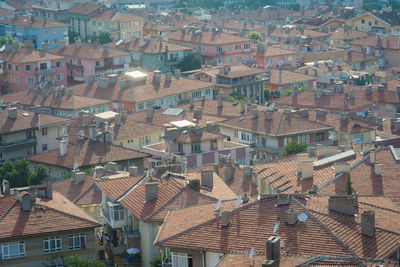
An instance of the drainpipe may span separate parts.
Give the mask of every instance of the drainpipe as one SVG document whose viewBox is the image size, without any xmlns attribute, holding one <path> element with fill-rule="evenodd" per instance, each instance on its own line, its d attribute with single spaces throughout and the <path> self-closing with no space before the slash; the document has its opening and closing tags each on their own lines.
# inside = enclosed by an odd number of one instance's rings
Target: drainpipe
<svg viewBox="0 0 400 267">
<path fill-rule="evenodd" d="M 205 257 L 206 255 L 204 251 L 201 251 L 202 255 L 202 267 L 205 267 Z"/>
</svg>

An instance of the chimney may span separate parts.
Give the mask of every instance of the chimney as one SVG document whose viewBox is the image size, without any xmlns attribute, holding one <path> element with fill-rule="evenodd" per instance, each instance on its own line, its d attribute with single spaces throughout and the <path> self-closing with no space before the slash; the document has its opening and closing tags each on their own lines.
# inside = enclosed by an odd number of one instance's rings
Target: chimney
<svg viewBox="0 0 400 267">
<path fill-rule="evenodd" d="M 165 81 L 167 82 L 171 82 L 172 80 L 172 73 L 168 72 L 170 73 L 166 73 L 165 76 Z"/>
<path fill-rule="evenodd" d="M 154 109 L 152 108 L 147 108 L 146 111 L 146 119 L 152 119 L 154 115 Z"/>
<path fill-rule="evenodd" d="M 60 140 L 59 143 L 60 153 L 58 154 L 62 157 L 66 155 L 67 153 L 67 142 L 64 140 Z"/>
<path fill-rule="evenodd" d="M 109 83 L 110 85 L 112 84 L 116 84 L 117 80 L 118 74 L 114 73 L 107 75 L 108 81 L 109 79 Z"/>
<path fill-rule="evenodd" d="M 218 176 L 219 174 L 219 164 L 218 163 L 214 163 L 213 166 L 213 172 L 217 174 Z"/>
<path fill-rule="evenodd" d="M 221 213 L 221 226 L 223 227 L 227 227 L 230 223 L 230 212 L 225 210 Z"/>
<path fill-rule="evenodd" d="M 181 70 L 179 69 L 175 69 L 174 71 L 176 79 L 180 79 L 181 75 Z"/>
<path fill-rule="evenodd" d="M 251 167 L 249 166 L 245 166 L 243 169 L 243 176 L 246 177 L 247 177 L 251 176 L 253 171 Z"/>
<path fill-rule="evenodd" d="M 381 163 L 377 164 L 379 163 L 375 163 L 374 170 L 375 176 L 382 176 L 382 172 L 383 168 L 382 170 L 383 165 Z"/>
<path fill-rule="evenodd" d="M 304 160 L 308 160 L 309 158 L 308 154 L 300 153 L 298 154 L 297 155 L 297 172 L 300 173 L 301 173 L 302 170 L 302 166 L 301 162 Z"/>
<path fill-rule="evenodd" d="M 245 113 L 245 103 L 243 102 L 241 102 L 240 105 L 241 108 L 240 113 Z"/>
<path fill-rule="evenodd" d="M 89 130 L 89 132 L 91 141 L 97 141 L 97 135 L 96 126 L 97 125 L 94 124 L 90 125 Z"/>
<path fill-rule="evenodd" d="M 48 51 L 48 44 L 49 43 L 45 42 L 43 43 L 42 44 L 42 51 L 47 53 Z"/>
<path fill-rule="evenodd" d="M 9 181 L 4 179 L 3 178 L 2 186 L 3 186 L 2 190 L 2 194 L 8 196 L 6 195 L 10 195 L 10 188 Z"/>
<path fill-rule="evenodd" d="M 259 112 L 257 108 L 256 109 L 252 109 L 251 111 L 252 115 L 252 119 L 257 119 L 258 118 L 258 114 Z"/>
<path fill-rule="evenodd" d="M 384 91 L 384 86 L 382 85 L 378 85 L 377 88 L 378 91 Z"/>
<path fill-rule="evenodd" d="M 82 117 L 83 117 L 83 125 L 84 127 L 89 126 L 89 114 L 85 113 L 84 113 Z"/>
<path fill-rule="evenodd" d="M 297 212 L 295 210 L 291 209 L 290 209 L 286 211 L 286 220 L 287 224 L 292 225 L 296 224 L 297 220 Z"/>
<path fill-rule="evenodd" d="M 372 94 L 372 85 L 371 84 L 367 84 L 366 87 L 366 94 L 367 96 Z"/>
<path fill-rule="evenodd" d="M 300 164 L 301 166 L 301 176 L 300 180 L 308 179 L 313 177 L 313 160 L 302 160 Z"/>
<path fill-rule="evenodd" d="M 193 117 L 196 119 L 200 119 L 202 115 L 202 107 L 196 107 L 195 109 L 194 107 L 193 113 Z"/>
<path fill-rule="evenodd" d="M 335 86 L 335 93 L 343 93 L 343 82 L 341 81 L 337 81 L 339 82 L 335 82 L 334 88 Z"/>
<path fill-rule="evenodd" d="M 350 165 L 349 163 L 345 163 L 341 162 L 343 163 L 335 163 L 333 164 L 335 175 L 335 176 L 339 174 L 340 173 L 344 173 L 342 172 L 349 173 L 350 171 Z"/>
<path fill-rule="evenodd" d="M 158 70 L 154 70 L 153 73 L 153 79 L 155 83 L 160 84 L 161 82 L 161 71 Z"/>
<path fill-rule="evenodd" d="M 11 107 L 9 108 L 8 109 L 8 118 L 11 119 L 17 119 L 17 108 L 15 107 Z"/>
<path fill-rule="evenodd" d="M 192 108 L 194 107 L 194 102 L 193 98 L 190 98 L 189 103 L 189 107 Z"/>
<path fill-rule="evenodd" d="M 106 169 L 108 172 L 117 173 L 118 169 L 118 164 L 115 162 L 110 162 L 112 161 L 108 162 L 107 163 L 107 167 Z"/>
<path fill-rule="evenodd" d="M 223 107 L 223 103 L 221 95 L 219 95 L 217 96 L 218 104 L 218 108 L 222 108 Z"/>
<path fill-rule="evenodd" d="M 107 89 L 110 83 L 110 81 L 109 77 L 104 77 L 106 78 L 99 78 L 97 81 L 97 87 L 103 89 Z"/>
<path fill-rule="evenodd" d="M 357 198 L 354 196 L 330 196 L 328 199 L 328 206 L 329 210 L 331 210 L 339 212 L 350 215 L 354 215 L 355 213 L 355 208 L 357 205 Z"/>
<path fill-rule="evenodd" d="M 86 173 L 84 172 L 74 172 L 73 175 L 74 182 L 77 184 L 84 182 L 86 175 Z"/>
<path fill-rule="evenodd" d="M 369 154 L 369 162 L 371 165 L 376 163 L 375 160 L 375 151 L 376 150 L 372 149 Z"/>
<path fill-rule="evenodd" d="M 212 187 L 213 189 L 213 170 L 201 170 L 201 184 L 202 188 L 203 186 L 211 189 Z"/>
<path fill-rule="evenodd" d="M 105 135 L 105 142 L 108 143 L 112 143 L 113 142 L 113 138 L 111 137 L 113 137 L 111 133 L 110 132 L 106 132 Z"/>
<path fill-rule="evenodd" d="M 31 211 L 33 206 L 33 201 L 34 197 L 29 193 L 27 192 L 23 192 L 22 195 L 21 199 L 22 205 L 22 210 L 25 211 Z"/>
<path fill-rule="evenodd" d="M 132 177 L 138 176 L 138 167 L 134 166 L 130 166 L 129 169 L 129 175 Z"/>
<path fill-rule="evenodd" d="M 263 263 L 262 261 L 262 267 L 274 266 L 280 259 L 280 237 L 278 236 L 271 236 L 266 242 L 266 259 Z"/>
<path fill-rule="evenodd" d="M 375 235 L 375 214 L 374 210 L 365 210 L 361 215 L 361 230 L 362 234 L 367 236 L 372 237 Z"/>
<path fill-rule="evenodd" d="M 150 179 L 145 185 L 145 190 L 146 202 L 152 201 L 153 200 L 157 198 L 158 192 L 158 182 L 159 181 Z"/>
</svg>

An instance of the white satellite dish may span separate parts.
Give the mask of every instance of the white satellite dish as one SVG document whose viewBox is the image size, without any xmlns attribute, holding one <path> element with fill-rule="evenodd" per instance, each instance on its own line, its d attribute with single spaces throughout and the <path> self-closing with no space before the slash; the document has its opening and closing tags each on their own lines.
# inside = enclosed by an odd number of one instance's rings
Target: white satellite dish
<svg viewBox="0 0 400 267">
<path fill-rule="evenodd" d="M 252 259 L 254 255 L 254 250 L 256 249 L 252 248 L 251 249 L 249 255 L 249 259 Z"/>
<path fill-rule="evenodd" d="M 219 211 L 221 207 L 221 202 L 222 201 L 218 200 L 216 206 L 216 211 Z"/>
<path fill-rule="evenodd" d="M 305 222 L 308 218 L 308 216 L 304 213 L 300 214 L 298 217 L 298 221 L 303 222 Z"/>
<path fill-rule="evenodd" d="M 239 196 L 236 203 L 236 208 L 239 208 L 242 202 L 242 198 L 243 197 Z"/>
<path fill-rule="evenodd" d="M 275 224 L 274 226 L 273 233 L 276 233 L 279 228 L 280 224 L 280 223 L 279 219 Z"/>
</svg>

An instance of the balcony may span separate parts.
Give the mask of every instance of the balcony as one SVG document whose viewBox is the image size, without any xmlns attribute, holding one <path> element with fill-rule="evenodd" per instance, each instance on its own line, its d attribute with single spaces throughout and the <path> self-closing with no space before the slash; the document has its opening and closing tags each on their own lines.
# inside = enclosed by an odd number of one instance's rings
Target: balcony
<svg viewBox="0 0 400 267">
<path fill-rule="evenodd" d="M 38 69 L 38 73 L 40 74 L 44 74 L 53 73 L 55 72 L 55 68 L 49 68 L 45 69 Z"/>
<path fill-rule="evenodd" d="M 108 209 L 104 209 L 103 212 L 103 217 L 111 227 L 111 228 L 115 229 L 120 228 L 124 225 L 124 221 L 123 219 L 119 220 L 115 220 L 111 218 L 110 214 Z"/>
<path fill-rule="evenodd" d="M 123 64 L 119 64 L 121 65 L 110 65 L 100 66 L 96 66 L 95 69 L 96 73 L 98 71 L 105 71 L 110 69 L 112 70 L 121 69 L 125 69 L 126 66 Z"/>
<path fill-rule="evenodd" d="M 125 237 L 129 239 L 133 239 L 140 238 L 141 234 L 140 236 L 140 231 L 138 230 L 130 230 L 126 229 L 122 232 Z"/>
<path fill-rule="evenodd" d="M 84 70 L 82 69 L 84 68 L 83 65 L 68 63 L 67 64 L 67 68 L 72 69 Z"/>
<path fill-rule="evenodd" d="M 218 51 L 217 50 L 216 55 L 223 55 L 226 53 L 223 51 Z"/>
<path fill-rule="evenodd" d="M 248 49 L 244 49 L 243 52 L 246 53 L 251 52 L 251 48 L 246 48 Z"/>
<path fill-rule="evenodd" d="M 37 141 L 36 138 L 29 138 L 16 142 L 8 143 L 4 142 L 0 142 L 0 153 L 3 152 L 7 152 L 15 150 L 22 149 L 29 147 L 32 147 L 37 145 Z"/>
</svg>

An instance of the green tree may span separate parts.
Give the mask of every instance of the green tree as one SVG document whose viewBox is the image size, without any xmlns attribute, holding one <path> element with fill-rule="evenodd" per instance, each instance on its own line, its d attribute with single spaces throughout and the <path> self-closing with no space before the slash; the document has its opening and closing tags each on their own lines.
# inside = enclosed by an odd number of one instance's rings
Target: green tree
<svg viewBox="0 0 400 267">
<path fill-rule="evenodd" d="M 178 64 L 178 68 L 182 71 L 188 71 L 197 69 L 201 68 L 201 58 L 193 54 L 191 54 L 186 56 L 182 59 L 182 61 Z"/>
<path fill-rule="evenodd" d="M 247 38 L 248 36 L 249 39 L 261 41 L 263 40 L 263 38 L 261 34 L 257 32 L 250 32 L 252 33 L 248 34 Z"/>
<path fill-rule="evenodd" d="M 14 162 L 8 161 L 4 162 L 0 167 L 0 177 L 9 181 L 10 183 L 10 187 L 19 187 L 28 186 L 29 184 L 29 180 L 32 173 L 29 166 L 29 162 L 28 161 L 23 159 L 24 160 L 19 160 Z"/>
<path fill-rule="evenodd" d="M 89 260 L 85 258 L 79 257 L 75 255 L 65 259 L 63 255 L 56 255 L 58 256 L 53 256 L 44 263 L 43 265 L 47 267 L 53 266 L 74 267 L 106 267 L 106 265 L 105 264 L 93 259 Z"/>
<path fill-rule="evenodd" d="M 293 3 L 295 4 L 290 4 L 288 5 L 288 9 L 290 9 L 296 11 L 300 11 L 300 4 L 298 3 Z"/>
<path fill-rule="evenodd" d="M 69 32 L 68 34 L 68 38 L 69 44 L 71 44 L 75 43 L 76 39 L 79 38 L 80 34 L 79 36 L 79 33 L 75 32 Z"/>
<path fill-rule="evenodd" d="M 306 151 L 307 149 L 307 144 L 305 143 L 298 143 L 295 141 L 293 141 L 286 145 L 282 154 L 280 155 L 283 157 L 290 155 L 295 154 Z"/>
<path fill-rule="evenodd" d="M 351 180 L 350 173 L 347 173 L 346 183 L 345 185 L 345 189 L 346 190 L 342 191 L 348 195 L 351 195 L 356 192 L 355 191 L 352 185 L 353 184 Z"/>
<path fill-rule="evenodd" d="M 264 99 L 265 101 L 269 101 L 271 97 L 271 92 L 269 88 L 265 88 L 264 91 Z"/>
<path fill-rule="evenodd" d="M 307 89 L 303 86 L 302 86 L 297 89 L 298 93 L 305 91 Z"/>
<path fill-rule="evenodd" d="M 289 90 L 285 90 L 283 96 L 288 96 L 292 95 L 293 91 L 292 93 L 292 90 L 288 89 Z"/>
<path fill-rule="evenodd" d="M 159 254 L 154 258 L 150 261 L 150 266 L 153 267 L 162 267 L 162 263 L 164 258 L 165 258 L 164 253 L 161 253 Z"/>
<path fill-rule="evenodd" d="M 17 43 L 17 39 L 11 35 L 6 35 L 4 36 L 0 36 L 0 46 L 2 46 L 6 44 L 12 44 Z"/>
<path fill-rule="evenodd" d="M 29 181 L 29 185 L 34 185 L 41 184 L 44 180 L 48 178 L 49 176 L 46 169 L 42 165 L 38 165 L 38 166 L 35 171 L 34 171 L 32 175 L 30 175 Z"/>
<path fill-rule="evenodd" d="M 99 34 L 98 38 L 98 42 L 101 44 L 104 44 L 109 43 L 113 41 L 109 32 L 101 31 Z"/>
</svg>

